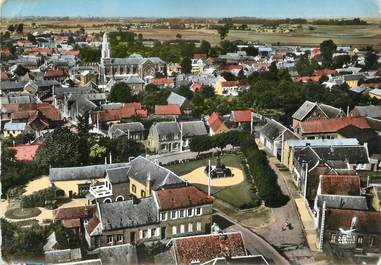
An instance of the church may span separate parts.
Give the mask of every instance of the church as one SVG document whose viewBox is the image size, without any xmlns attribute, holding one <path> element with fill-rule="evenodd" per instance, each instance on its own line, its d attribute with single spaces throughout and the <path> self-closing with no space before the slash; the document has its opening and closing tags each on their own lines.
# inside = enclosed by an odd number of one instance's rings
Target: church
<svg viewBox="0 0 381 265">
<path fill-rule="evenodd" d="M 122 81 L 125 79 L 131 79 L 131 77 L 140 79 L 140 82 L 145 82 L 149 79 L 155 77 L 155 73 L 158 72 L 164 73 L 166 70 L 166 62 L 157 57 L 153 57 L 145 58 L 138 54 L 132 54 L 126 58 L 111 58 L 111 50 L 110 45 L 108 39 L 108 34 L 104 33 L 103 37 L 101 59 L 99 73 L 100 71 L 100 79 L 102 84 L 106 84 L 112 79 L 118 81 Z"/>
</svg>

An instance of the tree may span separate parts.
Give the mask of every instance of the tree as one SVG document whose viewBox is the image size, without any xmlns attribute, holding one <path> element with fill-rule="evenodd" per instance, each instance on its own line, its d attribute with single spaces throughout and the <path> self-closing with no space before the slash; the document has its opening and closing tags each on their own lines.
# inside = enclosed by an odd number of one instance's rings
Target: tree
<svg viewBox="0 0 381 265">
<path fill-rule="evenodd" d="M 373 70 L 377 68 L 378 64 L 378 57 L 376 53 L 372 51 L 368 51 L 366 54 L 365 59 L 365 66 L 367 70 Z"/>
<path fill-rule="evenodd" d="M 49 166 L 56 167 L 61 167 L 76 166 L 80 165 L 80 158 L 81 156 L 79 148 L 79 136 L 70 131 L 70 129 L 66 127 L 62 127 L 57 129 L 56 129 L 49 135 L 45 141 L 43 146 L 38 149 L 35 159 L 37 164 L 42 167 L 47 171 Z"/>
<path fill-rule="evenodd" d="M 320 50 L 322 58 L 322 63 L 324 67 L 330 67 L 330 66 L 332 63 L 332 59 L 333 55 L 337 48 L 337 45 L 331 40 L 324 40 L 320 45 Z"/>
<path fill-rule="evenodd" d="M 236 81 L 237 79 L 237 77 L 230 72 L 225 72 L 227 71 L 223 72 L 222 71 L 221 76 L 227 81 Z"/>
<path fill-rule="evenodd" d="M 15 31 L 18 33 L 23 33 L 24 24 L 22 23 L 18 24 L 15 26 Z"/>
<path fill-rule="evenodd" d="M 15 31 L 15 26 L 12 24 L 10 24 L 7 29 L 8 31 L 13 32 Z"/>
<path fill-rule="evenodd" d="M 177 94 L 178 94 L 185 97 L 189 100 L 191 100 L 193 97 L 193 92 L 190 90 L 189 86 L 183 85 L 177 90 Z"/>
<path fill-rule="evenodd" d="M 123 135 L 115 139 L 111 139 L 110 143 L 111 145 L 109 149 L 112 155 L 113 161 L 114 162 L 127 162 L 129 161 L 129 157 L 135 157 L 145 152 L 145 148 L 144 148 L 143 144 L 137 142 L 134 140 L 130 139 L 129 140 L 127 135 Z"/>
<path fill-rule="evenodd" d="M 101 50 L 100 48 L 84 47 L 79 49 L 80 51 L 80 56 L 82 61 L 87 63 L 90 62 L 99 62 L 101 57 Z"/>
<path fill-rule="evenodd" d="M 196 155 L 199 156 L 200 152 L 202 152 L 210 150 L 212 148 L 212 144 L 211 139 L 208 135 L 203 135 L 199 136 L 194 136 L 191 140 L 189 144 L 191 152 L 195 152 L 199 153 Z"/>
<path fill-rule="evenodd" d="M 68 43 L 70 45 L 74 45 L 76 43 L 74 38 L 71 34 L 68 38 L 67 44 Z"/>
<path fill-rule="evenodd" d="M 89 123 L 89 113 L 87 112 L 82 116 L 77 117 L 78 121 L 77 128 L 79 140 L 78 146 L 80 157 L 80 163 L 83 165 L 88 165 L 89 161 L 90 145 L 89 146 L 90 135 L 89 130 L 90 132 L 91 127 Z"/>
<path fill-rule="evenodd" d="M 218 34 L 220 35 L 220 39 L 223 40 L 225 39 L 229 32 L 230 28 L 229 24 L 225 24 L 224 26 L 219 26 L 217 29 Z"/>
<path fill-rule="evenodd" d="M 259 52 L 259 51 L 256 47 L 252 46 L 250 46 L 248 47 L 243 49 L 249 57 L 250 56 L 258 56 Z"/>
<path fill-rule="evenodd" d="M 138 41 L 139 43 L 143 43 L 143 35 L 144 34 L 140 33 L 138 35 Z"/>
<path fill-rule="evenodd" d="M 117 82 L 119 83 L 115 83 L 112 87 L 109 95 L 108 98 L 111 102 L 116 102 L 123 103 L 132 102 L 136 99 L 135 98 L 132 94 L 131 88 L 125 83 L 123 82 Z"/>
<path fill-rule="evenodd" d="M 27 39 L 34 44 L 36 44 L 36 39 L 34 35 L 30 33 L 27 34 Z"/>
<path fill-rule="evenodd" d="M 181 67 L 183 75 L 184 74 L 190 74 L 192 69 L 192 63 L 190 58 L 189 57 L 185 57 L 181 62 Z"/>
<path fill-rule="evenodd" d="M 145 87 L 145 91 L 148 92 L 158 91 L 159 90 L 158 86 L 155 85 L 155 84 L 150 83 L 149 85 L 148 83 Z"/>
<path fill-rule="evenodd" d="M 182 35 L 179 33 L 176 34 L 176 39 L 182 39 Z"/>
<path fill-rule="evenodd" d="M 274 74 L 278 74 L 278 70 L 277 65 L 275 61 L 273 61 L 270 66 L 269 69 L 270 72 Z"/>
<path fill-rule="evenodd" d="M 202 53 L 209 54 L 210 48 L 211 50 L 211 45 L 208 41 L 202 40 L 200 44 L 199 50 L 201 54 Z"/>
</svg>

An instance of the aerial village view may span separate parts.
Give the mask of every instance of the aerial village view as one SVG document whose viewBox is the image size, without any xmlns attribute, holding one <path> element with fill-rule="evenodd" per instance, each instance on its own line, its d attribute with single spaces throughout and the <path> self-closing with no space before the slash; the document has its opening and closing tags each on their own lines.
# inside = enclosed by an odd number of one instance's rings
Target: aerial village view
<svg viewBox="0 0 381 265">
<path fill-rule="evenodd" d="M 10 0 L 2 1 L 0 30 L 1 88 L 0 139 L 1 143 L 0 264 L 133 265 L 233 265 L 381 265 L 381 1 L 377 0 L 134 0 Z"/>
</svg>

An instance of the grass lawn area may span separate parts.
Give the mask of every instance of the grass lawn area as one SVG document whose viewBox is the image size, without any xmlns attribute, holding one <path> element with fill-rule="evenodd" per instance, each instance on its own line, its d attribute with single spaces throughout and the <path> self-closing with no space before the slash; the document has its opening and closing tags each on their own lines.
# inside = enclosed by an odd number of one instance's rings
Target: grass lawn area
<svg viewBox="0 0 381 265">
<path fill-rule="evenodd" d="M 10 209 L 5 212 L 5 217 L 11 219 L 24 219 L 33 217 L 37 216 L 42 213 L 40 212 L 42 211 L 37 208 L 22 208 L 24 209 L 18 208 L 12 208 L 14 209 Z"/>
<path fill-rule="evenodd" d="M 217 198 L 226 202 L 236 208 L 241 209 L 245 209 L 255 207 L 261 204 L 260 200 L 252 189 L 251 185 L 246 178 L 248 176 L 245 176 L 245 181 L 239 184 L 233 186 L 223 187 L 211 187 L 211 194 Z M 201 159 L 203 160 L 192 161 L 187 163 L 168 166 L 167 168 L 171 170 L 175 173 L 180 176 L 187 174 L 200 167 L 208 165 L 208 159 Z M 222 162 L 228 167 L 235 167 L 243 170 L 241 161 L 243 156 L 234 154 L 224 154 L 222 157 Z M 207 185 L 197 184 L 193 184 L 206 192 L 208 191 Z M 216 164 L 216 157 L 212 157 L 214 158 L 210 158 L 212 164 Z"/>
</svg>

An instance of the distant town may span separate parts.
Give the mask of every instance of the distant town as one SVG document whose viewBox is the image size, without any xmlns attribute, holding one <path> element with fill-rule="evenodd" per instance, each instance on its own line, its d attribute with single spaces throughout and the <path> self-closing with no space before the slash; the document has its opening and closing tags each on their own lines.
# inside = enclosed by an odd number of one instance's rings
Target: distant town
<svg viewBox="0 0 381 265">
<path fill-rule="evenodd" d="M 117 19 L 35 18 L 4 19 L 1 28 L 1 121 L 1 199 L 0 203 L 1 231 L 1 264 L 171 264 L 178 265 L 235 264 L 286 265 L 381 264 L 381 21 L 358 18 L 336 19 L 266 19 L 243 17 L 238 18 Z"/>
</svg>

